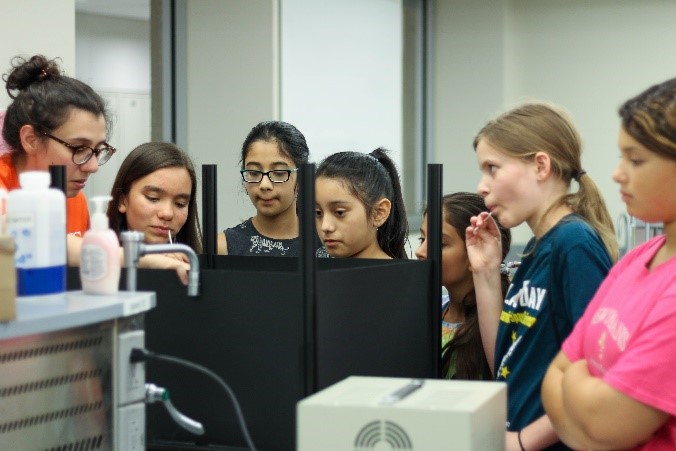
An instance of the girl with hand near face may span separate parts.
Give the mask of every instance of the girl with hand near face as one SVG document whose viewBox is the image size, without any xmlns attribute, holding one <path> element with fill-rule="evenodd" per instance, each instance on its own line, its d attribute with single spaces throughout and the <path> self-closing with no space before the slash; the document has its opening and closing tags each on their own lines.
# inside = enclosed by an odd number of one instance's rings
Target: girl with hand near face
<svg viewBox="0 0 676 451">
<path fill-rule="evenodd" d="M 242 145 L 240 173 L 247 193 L 256 211 L 256 215 L 234 227 L 226 229 L 217 239 L 218 255 L 275 256 L 296 257 L 300 255 L 299 220 L 297 213 L 298 171 L 299 166 L 308 162 L 309 150 L 304 136 L 293 125 L 279 121 L 268 121 L 257 124 L 250 132 Z"/>
<path fill-rule="evenodd" d="M 465 243 L 465 229 L 470 222 L 470 218 L 486 210 L 483 198 L 477 194 L 460 192 L 444 196 L 442 200 L 442 241 L 441 246 L 442 284 L 449 294 L 442 297 L 442 374 L 447 379 L 478 380 L 492 380 L 492 374 L 484 352 L 480 333 L 473 277 Z M 416 251 L 416 257 L 420 260 L 427 260 L 427 214 L 425 213 L 420 231 L 420 245 Z M 509 230 L 499 226 L 502 246 L 502 261 L 506 256 L 510 248 L 511 234 Z M 506 294 L 509 283 L 508 273 L 502 273 L 501 278 L 502 293 Z"/>
<path fill-rule="evenodd" d="M 676 338 L 676 79 L 671 79 L 648 89 L 625 103 L 620 109 L 621 124 L 619 135 L 620 160 L 612 176 L 620 186 L 620 193 L 629 215 L 650 223 L 663 223 L 664 234 L 651 239 L 627 253 L 608 275 L 548 370 L 542 385 L 543 402 L 559 436 L 572 447 L 583 449 L 618 449 L 659 450 L 676 449 L 676 391 L 673 374 L 676 358 L 673 348 Z"/>
<path fill-rule="evenodd" d="M 619 254 L 610 217 L 597 187 L 581 166 L 581 142 L 573 124 L 557 107 L 535 103 L 520 106 L 487 123 L 475 137 L 474 146 L 482 175 L 478 188 L 491 215 L 485 212 L 472 218 L 466 230 L 466 244 L 472 270 L 482 337 L 487 358 L 495 379 L 508 384 L 507 449 L 567 449 L 559 440 L 548 417 L 544 413 L 540 395 L 540 384 L 547 368 Z M 507 296 L 503 296 L 500 280 L 501 241 L 497 222 L 510 229 L 526 221 L 534 236 L 526 246 L 521 264 L 514 275 Z M 578 183 L 577 191 L 570 190 L 573 179 Z"/>
<path fill-rule="evenodd" d="M 197 181 L 194 166 L 189 156 L 172 143 L 158 142 L 150 142 L 138 146 L 127 156 L 120 167 L 111 191 L 112 200 L 109 204 L 107 213 L 111 228 L 118 234 L 126 230 L 142 231 L 145 236 L 145 243 L 152 244 L 176 242 L 188 245 L 197 253 L 202 253 L 202 241 L 196 202 Z"/>
<path fill-rule="evenodd" d="M 316 227 L 326 250 L 331 257 L 348 257 L 382 259 L 407 258 L 405 244 L 408 234 L 408 225 L 401 190 L 399 176 L 393 161 L 388 157 L 384 149 L 380 148 L 368 154 L 353 152 L 342 152 L 331 155 L 322 161 L 316 171 L 315 193 Z"/>
<path fill-rule="evenodd" d="M 150 142 L 139 146 L 129 153 L 121 165 L 112 187 L 107 213 L 111 229 L 119 236 L 120 232 L 130 230 L 144 232 L 144 242 L 150 244 L 177 242 L 189 245 L 197 254 L 202 252 L 202 240 L 196 204 L 197 186 L 195 169 L 190 157 L 172 143 L 160 142 Z M 187 285 L 188 277 L 187 272 L 190 268 L 187 256 L 181 253 L 174 254 L 147 254 L 139 260 L 139 267 L 159 269 L 174 269 L 183 283 Z"/>
</svg>

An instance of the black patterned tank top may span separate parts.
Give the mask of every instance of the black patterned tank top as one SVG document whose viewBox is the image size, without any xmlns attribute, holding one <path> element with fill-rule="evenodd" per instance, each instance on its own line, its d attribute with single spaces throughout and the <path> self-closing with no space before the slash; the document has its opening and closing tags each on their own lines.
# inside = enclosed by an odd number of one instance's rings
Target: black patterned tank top
<svg viewBox="0 0 676 451">
<path fill-rule="evenodd" d="M 228 255 L 251 256 L 269 256 L 298 257 L 300 254 L 300 237 L 288 239 L 276 239 L 267 237 L 260 234 L 253 225 L 251 217 L 249 219 L 236 226 L 229 228 L 224 231 L 227 241 Z M 316 252 L 316 257 L 329 257 L 322 245 L 318 243 L 318 248 Z"/>
</svg>

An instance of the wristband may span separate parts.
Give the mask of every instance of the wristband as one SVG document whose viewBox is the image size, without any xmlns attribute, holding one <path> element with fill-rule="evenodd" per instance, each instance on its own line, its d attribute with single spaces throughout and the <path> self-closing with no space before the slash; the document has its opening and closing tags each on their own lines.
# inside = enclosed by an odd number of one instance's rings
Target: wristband
<svg viewBox="0 0 676 451">
<path fill-rule="evenodd" d="M 526 451 L 524 446 L 523 445 L 521 437 L 521 434 L 522 430 L 519 430 L 517 434 L 517 437 L 518 441 L 521 451 Z"/>
</svg>

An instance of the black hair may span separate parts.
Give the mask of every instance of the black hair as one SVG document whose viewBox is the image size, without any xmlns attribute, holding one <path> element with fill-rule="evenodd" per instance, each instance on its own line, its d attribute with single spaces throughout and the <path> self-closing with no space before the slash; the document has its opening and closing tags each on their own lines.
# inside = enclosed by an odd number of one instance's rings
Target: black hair
<svg viewBox="0 0 676 451">
<path fill-rule="evenodd" d="M 460 303 L 464 316 L 464 321 L 457 331 L 453 339 L 448 342 L 442 350 L 442 375 L 448 373 L 452 358 L 455 353 L 455 379 L 475 379 L 492 380 L 492 374 L 483 347 L 478 319 L 475 293 L 473 288 L 463 299 L 454 299 L 450 302 Z M 466 238 L 465 230 L 470 224 L 470 218 L 477 215 L 486 210 L 484 199 L 479 194 L 463 192 L 459 192 L 443 196 L 442 201 L 443 220 L 454 228 L 464 243 Z M 504 261 L 509 251 L 511 243 L 511 231 L 498 223 L 498 228 L 500 232 L 502 248 L 502 260 Z M 501 274 L 501 285 L 503 297 L 506 295 L 510 282 L 507 274 Z"/>
<path fill-rule="evenodd" d="M 344 182 L 346 187 L 365 206 L 368 217 L 372 217 L 376 203 L 381 199 L 386 197 L 391 203 L 391 209 L 389 217 L 377 230 L 377 240 L 382 250 L 391 257 L 404 259 L 409 258 L 404 247 L 408 236 L 408 225 L 399 177 L 395 164 L 389 157 L 385 148 L 377 148 L 369 154 L 354 152 L 341 152 L 333 154 L 324 159 L 319 165 L 316 172 L 316 178 L 323 177 L 334 179 L 339 179 Z"/>
<path fill-rule="evenodd" d="M 260 123 L 253 127 L 242 144 L 241 155 L 241 162 L 242 170 L 251 144 L 256 141 L 276 142 L 279 146 L 281 152 L 286 156 L 292 160 L 297 167 L 308 162 L 309 158 L 309 149 L 304 136 L 297 128 L 288 123 L 280 121 L 266 121 Z"/>
<path fill-rule="evenodd" d="M 44 55 L 35 55 L 27 60 L 19 56 L 12 59 L 12 68 L 8 74 L 3 75 L 3 79 L 6 83 L 6 91 L 13 100 L 6 110 L 2 135 L 7 145 L 13 149 L 13 159 L 23 158 L 25 152 L 21 144 L 20 130 L 23 125 L 31 125 L 39 132 L 50 132 L 62 125 L 68 120 L 69 115 L 74 108 L 87 111 L 97 116 L 102 116 L 106 123 L 106 129 L 110 130 L 111 123 L 104 100 L 88 85 L 76 79 L 63 75 L 56 61 L 47 59 Z"/>
<path fill-rule="evenodd" d="M 197 183 L 196 174 L 193 163 L 188 155 L 172 143 L 160 142 L 149 142 L 136 147 L 123 161 L 117 174 L 111 190 L 112 199 L 109 203 L 107 213 L 111 229 L 117 234 L 127 229 L 126 214 L 119 212 L 118 208 L 121 201 L 121 197 L 129 194 L 132 183 L 160 169 L 177 167 L 186 169 L 191 179 L 191 194 L 188 206 L 188 214 L 186 222 L 176 236 L 176 242 L 185 243 L 198 253 L 202 253 L 202 238 L 197 209 Z"/>
</svg>

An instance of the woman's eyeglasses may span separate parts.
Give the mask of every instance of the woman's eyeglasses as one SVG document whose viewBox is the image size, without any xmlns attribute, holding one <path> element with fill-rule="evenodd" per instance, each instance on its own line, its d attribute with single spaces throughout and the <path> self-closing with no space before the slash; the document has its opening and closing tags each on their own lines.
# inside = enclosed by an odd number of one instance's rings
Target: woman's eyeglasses
<svg viewBox="0 0 676 451">
<path fill-rule="evenodd" d="M 251 170 L 247 169 L 239 170 L 245 183 L 258 183 L 262 182 L 264 176 L 267 176 L 272 183 L 283 183 L 288 181 L 292 172 L 296 172 L 299 168 L 293 168 L 295 169 L 273 170 L 265 172 L 257 170 Z"/>
<path fill-rule="evenodd" d="M 92 156 L 96 156 L 98 165 L 101 166 L 105 164 L 116 151 L 115 148 L 104 142 L 100 144 L 98 148 L 95 149 L 84 145 L 72 145 L 50 134 L 43 132 L 39 132 L 43 135 L 67 147 L 72 153 L 72 160 L 75 164 L 80 165 L 84 164 L 91 159 Z"/>
</svg>

